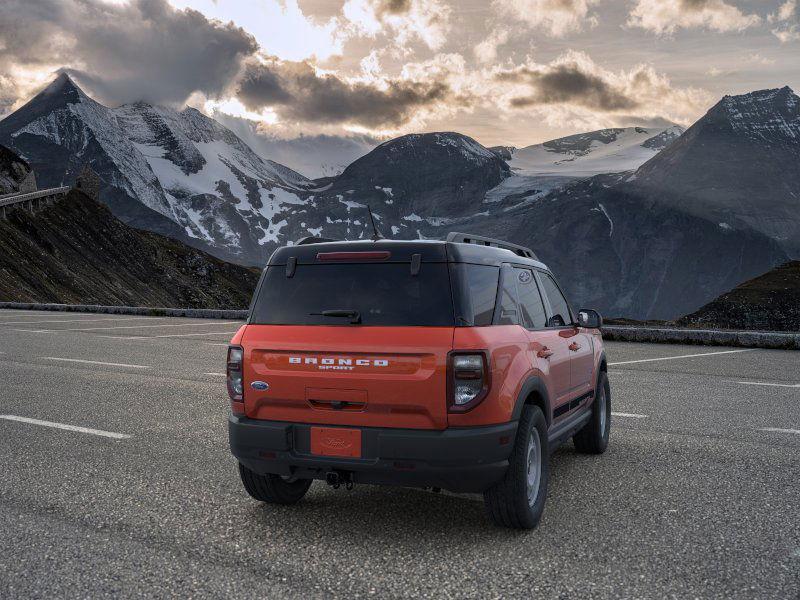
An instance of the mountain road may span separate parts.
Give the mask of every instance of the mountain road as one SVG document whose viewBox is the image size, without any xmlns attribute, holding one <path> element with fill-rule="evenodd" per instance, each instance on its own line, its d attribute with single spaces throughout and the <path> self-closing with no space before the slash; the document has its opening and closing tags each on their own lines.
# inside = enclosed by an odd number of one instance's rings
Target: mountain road
<svg viewBox="0 0 800 600">
<path fill-rule="evenodd" d="M 553 453 L 547 506 L 539 528 L 526 533 L 492 527 L 477 496 L 366 486 L 335 490 L 318 481 L 295 507 L 263 506 L 244 492 L 227 441 L 228 402 L 224 376 L 225 346 L 241 322 L 208 320 L 3 310 L 0 321 L 0 597 L 362 597 L 693 598 L 800 598 L 800 353 L 793 351 L 607 342 L 612 399 L 612 430 L 609 450 L 602 456 L 579 455 L 570 442 Z"/>
</svg>

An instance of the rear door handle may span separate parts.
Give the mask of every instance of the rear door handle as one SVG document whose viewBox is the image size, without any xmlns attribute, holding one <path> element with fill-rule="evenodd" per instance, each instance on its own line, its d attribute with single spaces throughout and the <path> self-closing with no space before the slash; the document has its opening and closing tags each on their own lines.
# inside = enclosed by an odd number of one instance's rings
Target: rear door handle
<svg viewBox="0 0 800 600">
<path fill-rule="evenodd" d="M 575 342 L 572 342 L 568 347 L 570 351 L 575 351 L 579 350 L 581 346 Z"/>
<path fill-rule="evenodd" d="M 553 355 L 553 351 L 546 347 L 541 348 L 537 353 L 537 357 L 546 359 L 549 358 Z"/>
</svg>

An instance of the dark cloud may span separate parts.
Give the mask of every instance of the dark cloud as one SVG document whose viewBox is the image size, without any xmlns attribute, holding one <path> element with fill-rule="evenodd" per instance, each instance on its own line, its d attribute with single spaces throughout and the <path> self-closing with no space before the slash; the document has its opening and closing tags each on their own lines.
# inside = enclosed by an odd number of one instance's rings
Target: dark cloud
<svg viewBox="0 0 800 600">
<path fill-rule="evenodd" d="M 399 126 L 409 121 L 417 110 L 435 105 L 451 97 L 451 90 L 444 83 L 401 80 L 389 81 L 385 88 L 363 82 L 349 82 L 331 74 L 318 74 L 312 66 L 305 62 L 292 62 L 271 58 L 265 63 L 251 63 L 247 68 L 238 88 L 238 97 L 249 110 L 259 110 L 265 107 L 271 107 L 284 119 L 299 121 L 323 123 L 352 123 L 370 127 Z"/>
<path fill-rule="evenodd" d="M 11 64 L 30 66 L 47 65 L 63 65 L 72 67 L 80 80 L 107 102 L 114 103 L 142 100 L 158 103 L 182 103 L 193 93 L 198 91 L 213 97 L 223 93 L 239 73 L 244 59 L 254 54 L 258 47 L 253 37 L 234 25 L 211 20 L 195 10 L 176 10 L 164 0 L 132 0 L 128 3 L 117 5 L 98 0 L 3 0 L 0 4 L 0 77 Z"/>
<path fill-rule="evenodd" d="M 514 97 L 510 102 L 513 107 L 520 108 L 538 105 L 569 103 L 604 111 L 630 110 L 638 106 L 639 102 L 616 87 L 599 74 L 590 72 L 578 63 L 565 62 L 541 67 L 520 67 L 513 70 L 498 73 L 496 77 L 501 81 L 524 83 L 530 85 L 531 93 Z"/>
<path fill-rule="evenodd" d="M 679 0 L 680 7 L 685 9 L 698 11 L 710 6 L 713 4 L 713 0 Z"/>
<path fill-rule="evenodd" d="M 411 7 L 411 0 L 382 0 L 378 3 L 379 7 L 379 14 L 383 13 L 387 13 L 395 15 L 407 13 Z"/>
</svg>

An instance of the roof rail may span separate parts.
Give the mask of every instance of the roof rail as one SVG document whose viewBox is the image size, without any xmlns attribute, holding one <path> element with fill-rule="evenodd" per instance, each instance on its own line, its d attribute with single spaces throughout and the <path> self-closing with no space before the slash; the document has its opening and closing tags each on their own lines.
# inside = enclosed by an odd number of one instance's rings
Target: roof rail
<svg viewBox="0 0 800 600">
<path fill-rule="evenodd" d="M 463 243 L 494 247 L 509 250 L 517 255 L 535 260 L 539 259 L 530 248 L 504 241 L 477 235 L 455 232 L 450 232 L 446 238 L 446 242 L 459 243 Z"/>
<path fill-rule="evenodd" d="M 314 236 L 308 236 L 299 240 L 295 245 L 303 245 L 319 243 L 340 241 L 329 238 Z"/>
</svg>

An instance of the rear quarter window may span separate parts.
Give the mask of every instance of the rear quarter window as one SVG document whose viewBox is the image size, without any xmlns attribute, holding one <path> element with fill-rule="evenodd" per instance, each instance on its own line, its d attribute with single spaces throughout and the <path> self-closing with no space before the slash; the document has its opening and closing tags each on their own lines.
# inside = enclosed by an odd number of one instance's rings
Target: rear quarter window
<svg viewBox="0 0 800 600">
<path fill-rule="evenodd" d="M 457 324 L 465 326 L 484 326 L 491 325 L 496 302 L 499 271 L 499 267 L 494 266 L 457 263 L 453 263 L 451 267 L 451 276 L 453 284 L 453 292 L 456 308 Z"/>
<path fill-rule="evenodd" d="M 268 267 L 253 306 L 250 323 L 270 325 L 348 325 L 348 320 L 317 314 L 327 310 L 354 310 L 360 313 L 363 326 L 454 326 L 454 315 L 447 263 L 423 263 L 417 275 L 412 275 L 409 263 L 348 263 L 344 264 L 327 264 L 297 265 L 293 277 L 286 277 L 286 267 L 278 265 Z"/>
</svg>

